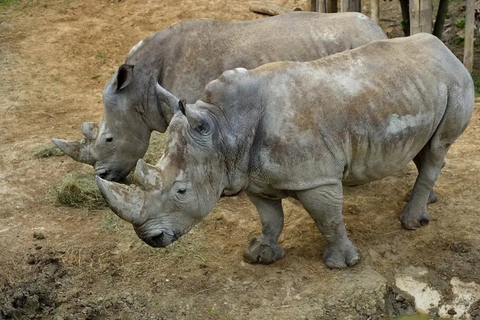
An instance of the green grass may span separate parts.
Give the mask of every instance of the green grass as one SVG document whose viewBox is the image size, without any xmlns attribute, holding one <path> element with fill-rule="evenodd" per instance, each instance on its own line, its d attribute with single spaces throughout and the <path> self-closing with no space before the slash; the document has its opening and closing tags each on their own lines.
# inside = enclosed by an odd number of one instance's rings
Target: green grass
<svg viewBox="0 0 480 320">
<path fill-rule="evenodd" d="M 17 1 L 18 0 L 0 0 L 0 7 L 7 6 Z"/>
</svg>

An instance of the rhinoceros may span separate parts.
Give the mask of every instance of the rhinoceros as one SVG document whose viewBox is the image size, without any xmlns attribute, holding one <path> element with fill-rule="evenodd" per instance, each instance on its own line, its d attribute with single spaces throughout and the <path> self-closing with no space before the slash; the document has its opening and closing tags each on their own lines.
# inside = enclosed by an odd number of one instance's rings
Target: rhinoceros
<svg viewBox="0 0 480 320">
<path fill-rule="evenodd" d="M 98 176 L 108 180 L 118 181 L 125 177 L 147 150 L 152 131 L 165 132 L 174 112 L 167 105 L 161 102 L 155 89 L 157 83 L 174 94 L 179 95 L 189 103 L 194 103 L 202 94 L 206 84 L 220 76 L 223 71 L 239 67 L 252 69 L 268 62 L 284 60 L 295 61 L 310 61 L 335 53 L 354 48 L 373 41 L 387 38 L 381 29 L 363 14 L 354 13 L 323 14 L 304 12 L 294 12 L 270 18 L 241 22 L 225 22 L 203 19 L 184 22 L 152 35 L 132 48 L 123 64 L 107 83 L 103 93 L 104 115 L 102 120 L 99 124 L 88 122 L 82 123 L 82 131 L 85 137 L 84 142 L 70 142 L 58 139 L 53 139 L 54 144 L 75 160 L 93 165 Z"/>
<path fill-rule="evenodd" d="M 440 40 L 430 34 L 419 34 L 408 38 L 379 41 L 311 62 L 275 62 L 250 70 L 239 68 L 226 72 L 206 86 L 203 97 L 194 104 L 183 103 L 164 90 L 164 101 L 170 101 L 175 112 L 170 123 L 169 141 L 165 153 L 155 168 L 139 160 L 135 173 L 139 185 L 128 186 L 96 177 L 99 188 L 112 210 L 121 218 L 132 223 L 138 236 L 150 246 L 164 247 L 178 239 L 209 213 L 222 195 L 234 195 L 244 190 L 258 210 L 262 225 L 262 234 L 252 239 L 244 255 L 250 262 L 267 264 L 283 257 L 285 252 L 277 242 L 283 227 L 282 199 L 289 196 L 298 199 L 313 219 L 328 243 L 323 258 L 329 268 L 342 268 L 356 264 L 359 260 L 357 249 L 348 238 L 342 218 L 343 185 L 352 186 L 383 178 L 397 171 L 413 159 L 418 169 L 418 175 L 409 200 L 400 217 L 405 229 L 415 229 L 428 223 L 427 202 L 450 147 L 465 129 L 471 118 L 474 102 L 473 81 L 468 71 Z"/>
</svg>

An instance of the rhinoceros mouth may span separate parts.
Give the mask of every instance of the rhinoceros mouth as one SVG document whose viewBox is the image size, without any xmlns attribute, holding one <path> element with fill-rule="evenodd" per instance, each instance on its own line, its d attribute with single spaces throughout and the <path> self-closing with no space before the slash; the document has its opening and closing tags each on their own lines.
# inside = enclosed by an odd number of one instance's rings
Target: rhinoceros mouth
<svg viewBox="0 0 480 320">
<path fill-rule="evenodd" d="M 168 235 L 168 234 L 164 232 L 163 232 L 158 233 L 158 234 L 141 238 L 145 243 L 154 248 L 165 247 L 176 241 L 180 236 L 176 235 L 178 234 Z"/>
<path fill-rule="evenodd" d="M 125 174 L 122 172 L 118 172 L 114 170 L 108 170 L 104 168 L 100 168 L 95 170 L 95 174 L 101 178 L 105 180 L 116 182 L 121 182 L 125 179 L 128 174 L 129 173 Z"/>
</svg>

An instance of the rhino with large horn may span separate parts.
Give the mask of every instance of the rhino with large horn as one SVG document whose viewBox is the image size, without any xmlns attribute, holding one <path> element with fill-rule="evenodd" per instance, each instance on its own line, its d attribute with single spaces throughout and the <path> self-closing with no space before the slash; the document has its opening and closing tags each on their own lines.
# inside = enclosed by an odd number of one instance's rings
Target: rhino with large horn
<svg viewBox="0 0 480 320">
<path fill-rule="evenodd" d="M 183 22 L 150 36 L 133 47 L 123 64 L 107 84 L 103 92 L 104 115 L 94 138 L 84 133 L 86 140 L 82 144 L 56 139 L 52 141 L 74 160 L 94 165 L 96 174 L 104 179 L 117 181 L 125 177 L 147 150 L 152 130 L 161 132 L 165 131 L 175 111 L 168 106 L 174 98 L 158 88 L 157 83 L 175 95 L 179 95 L 189 103 L 195 102 L 200 96 L 206 84 L 219 76 L 223 71 L 237 67 L 254 68 L 264 63 L 283 60 L 300 61 L 308 61 L 349 49 L 386 37 L 380 28 L 363 14 L 355 13 L 321 14 L 306 12 L 294 12 L 270 18 L 241 22 L 227 22 L 205 19 Z"/>
<path fill-rule="evenodd" d="M 282 199 L 288 196 L 297 198 L 312 217 L 327 243 L 323 259 L 330 268 L 343 268 L 359 262 L 357 249 L 348 238 L 342 217 L 343 185 L 356 185 L 383 178 L 397 171 L 413 159 L 419 171 L 410 199 L 400 216 L 405 229 L 414 229 L 428 224 L 427 202 L 450 147 L 466 128 L 472 115 L 474 102 L 474 86 L 469 72 L 439 39 L 429 34 L 419 34 L 411 37 L 376 42 L 312 62 L 278 62 L 265 65 L 253 70 L 237 69 L 223 73 L 221 77 L 207 85 L 203 98 L 194 104 L 180 104 L 171 122 L 168 146 L 156 169 L 139 162 L 140 185 L 132 188 L 97 178 L 101 191 L 114 211 L 127 222 L 134 215 L 134 226 L 139 237 L 152 246 L 163 247 L 174 241 L 210 212 L 221 195 L 233 195 L 244 190 L 257 208 L 262 222 L 262 234 L 252 239 L 244 256 L 253 263 L 270 263 L 285 256 L 278 242 L 283 226 Z M 143 202 L 142 210 L 130 207 Z"/>
</svg>

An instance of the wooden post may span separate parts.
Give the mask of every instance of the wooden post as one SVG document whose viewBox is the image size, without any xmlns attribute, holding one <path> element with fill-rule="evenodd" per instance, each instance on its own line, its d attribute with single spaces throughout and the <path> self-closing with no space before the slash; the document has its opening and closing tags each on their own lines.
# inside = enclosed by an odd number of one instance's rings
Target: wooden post
<svg viewBox="0 0 480 320">
<path fill-rule="evenodd" d="M 379 24 L 379 0 L 371 0 L 371 19 L 377 24 Z"/>
<path fill-rule="evenodd" d="M 318 0 L 308 0 L 307 3 L 307 11 L 318 12 Z"/>
<path fill-rule="evenodd" d="M 474 33 L 475 11 L 475 0 L 467 0 L 466 11 L 465 27 L 464 54 L 464 65 L 471 74 L 473 70 L 474 43 Z"/>
<path fill-rule="evenodd" d="M 326 0 L 326 12 L 329 13 L 334 13 L 338 12 L 338 9 L 337 0 Z"/>
<path fill-rule="evenodd" d="M 409 6 L 410 14 L 410 36 L 421 32 L 432 33 L 432 15 L 433 11 L 432 4 L 432 0 L 410 0 Z"/>
<path fill-rule="evenodd" d="M 341 12 L 361 12 L 361 0 L 341 0 Z"/>
<path fill-rule="evenodd" d="M 327 0 L 317 0 L 317 12 L 324 13 L 328 12 L 326 10 L 326 1 L 329 1 Z"/>
</svg>

